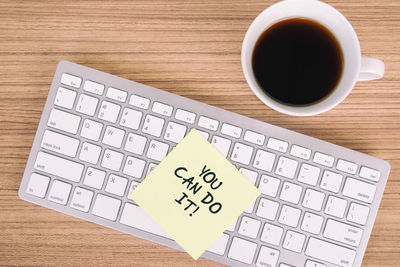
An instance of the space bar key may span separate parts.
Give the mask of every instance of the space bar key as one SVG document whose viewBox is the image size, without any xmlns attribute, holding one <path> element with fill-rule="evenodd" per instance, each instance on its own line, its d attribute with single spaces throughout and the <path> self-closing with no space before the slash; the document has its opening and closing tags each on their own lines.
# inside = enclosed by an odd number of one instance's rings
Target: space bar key
<svg viewBox="0 0 400 267">
<path fill-rule="evenodd" d="M 126 203 L 121 216 L 120 223 L 125 225 L 145 231 L 157 235 L 162 236 L 169 239 L 173 239 L 162 229 L 139 207 L 130 203 Z"/>
</svg>

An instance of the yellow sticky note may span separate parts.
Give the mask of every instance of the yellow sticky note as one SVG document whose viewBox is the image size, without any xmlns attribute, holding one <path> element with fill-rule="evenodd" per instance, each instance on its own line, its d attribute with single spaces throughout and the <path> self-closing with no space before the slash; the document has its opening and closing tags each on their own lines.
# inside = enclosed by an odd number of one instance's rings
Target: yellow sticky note
<svg viewBox="0 0 400 267">
<path fill-rule="evenodd" d="M 199 258 L 251 203 L 260 195 L 260 191 L 229 162 L 225 157 L 196 130 L 192 130 L 142 182 L 129 196 L 167 233 L 187 252 L 195 259 Z"/>
</svg>

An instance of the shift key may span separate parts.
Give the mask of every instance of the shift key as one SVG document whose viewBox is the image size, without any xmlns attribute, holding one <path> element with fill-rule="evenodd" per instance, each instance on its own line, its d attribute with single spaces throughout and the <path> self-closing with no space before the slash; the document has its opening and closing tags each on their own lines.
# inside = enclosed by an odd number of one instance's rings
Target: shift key
<svg viewBox="0 0 400 267">
<path fill-rule="evenodd" d="M 39 152 L 35 163 L 34 168 L 43 172 L 63 178 L 74 182 L 78 182 L 80 181 L 84 166 L 81 164 L 68 160 L 59 157 L 43 152 Z"/>
</svg>

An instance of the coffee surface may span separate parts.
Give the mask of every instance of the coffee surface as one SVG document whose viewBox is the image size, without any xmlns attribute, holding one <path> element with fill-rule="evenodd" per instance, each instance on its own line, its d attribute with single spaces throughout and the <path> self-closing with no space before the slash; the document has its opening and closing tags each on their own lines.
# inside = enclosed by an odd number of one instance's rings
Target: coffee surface
<svg viewBox="0 0 400 267">
<path fill-rule="evenodd" d="M 265 93 L 281 103 L 294 106 L 307 106 L 318 102 L 324 99 L 334 91 L 341 78 L 343 70 L 343 54 L 339 43 L 333 34 L 324 26 L 313 20 L 302 18 L 294 18 L 281 21 L 273 25 L 264 31 L 257 41 L 253 51 L 252 60 L 252 64 L 253 72 L 258 83 Z"/>
</svg>

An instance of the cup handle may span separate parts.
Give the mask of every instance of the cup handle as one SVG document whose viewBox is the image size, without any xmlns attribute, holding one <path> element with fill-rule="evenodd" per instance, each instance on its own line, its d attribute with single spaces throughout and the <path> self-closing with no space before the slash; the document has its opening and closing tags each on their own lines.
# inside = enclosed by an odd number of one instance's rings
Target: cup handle
<svg viewBox="0 0 400 267">
<path fill-rule="evenodd" d="M 361 66 L 359 75 L 357 80 L 360 81 L 366 81 L 379 79 L 383 77 L 385 71 L 385 67 L 384 62 L 380 60 L 375 58 L 362 57 L 361 62 Z"/>
</svg>

